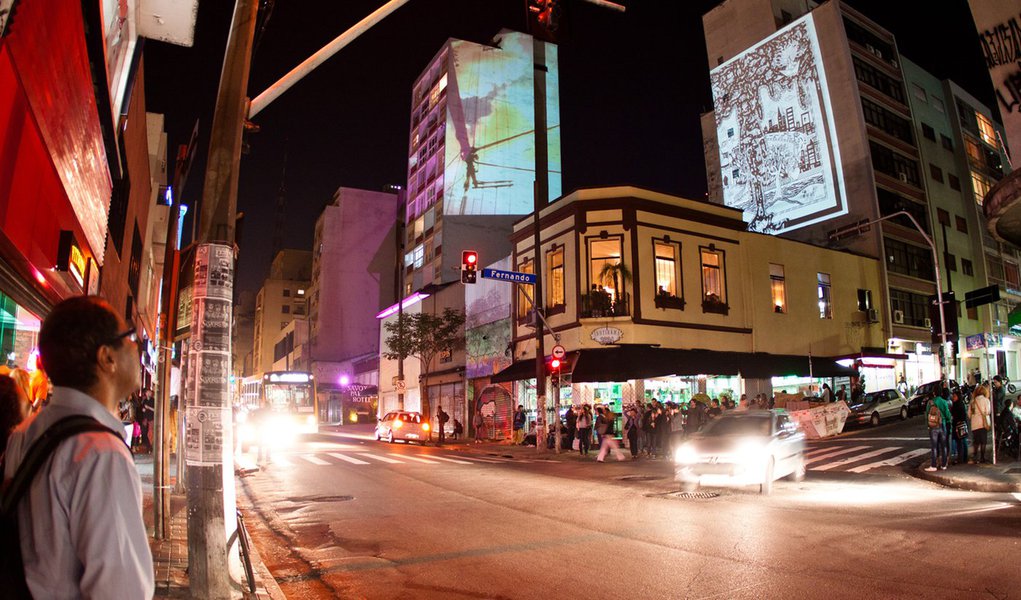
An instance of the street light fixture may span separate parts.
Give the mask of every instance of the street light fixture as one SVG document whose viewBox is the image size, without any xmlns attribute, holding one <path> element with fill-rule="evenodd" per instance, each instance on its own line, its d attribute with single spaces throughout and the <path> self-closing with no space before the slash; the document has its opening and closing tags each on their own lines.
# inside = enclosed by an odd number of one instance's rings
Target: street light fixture
<svg viewBox="0 0 1021 600">
<path fill-rule="evenodd" d="M 835 241 L 864 234 L 871 229 L 871 225 L 900 216 L 907 217 L 928 245 L 932 253 L 937 292 L 936 296 L 937 300 L 939 316 L 940 336 L 942 353 L 944 358 L 941 362 L 941 378 L 945 378 L 948 369 L 947 364 L 950 357 L 948 351 L 945 312 L 939 258 L 934 242 L 911 214 L 905 211 L 900 211 L 872 220 L 864 220 L 842 227 L 830 232 L 829 237 L 831 241 Z"/>
</svg>

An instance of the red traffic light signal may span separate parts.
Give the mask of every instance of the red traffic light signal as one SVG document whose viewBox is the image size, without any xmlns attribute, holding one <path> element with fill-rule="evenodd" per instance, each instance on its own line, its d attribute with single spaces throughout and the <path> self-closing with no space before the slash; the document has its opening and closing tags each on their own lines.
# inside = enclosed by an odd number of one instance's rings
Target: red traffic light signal
<svg viewBox="0 0 1021 600">
<path fill-rule="evenodd" d="M 561 366 L 561 360 L 556 358 L 552 358 L 550 362 L 550 367 L 555 370 L 559 370 Z"/>
<path fill-rule="evenodd" d="M 468 284 L 472 284 L 476 283 L 477 274 L 478 252 L 471 250 L 464 250 L 462 253 L 461 278 L 462 283 Z"/>
</svg>

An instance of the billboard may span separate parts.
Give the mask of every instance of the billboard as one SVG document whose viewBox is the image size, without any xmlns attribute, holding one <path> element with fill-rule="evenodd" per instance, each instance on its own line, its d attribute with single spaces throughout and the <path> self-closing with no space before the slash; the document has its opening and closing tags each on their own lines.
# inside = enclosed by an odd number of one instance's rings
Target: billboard
<svg viewBox="0 0 1021 600">
<path fill-rule="evenodd" d="M 467 379 L 491 376 L 510 365 L 513 359 L 508 352 L 512 341 L 511 307 L 515 284 L 508 282 L 483 278 L 475 285 L 465 285 L 465 310 L 466 360 L 465 375 Z M 509 256 L 488 267 L 510 271 L 512 264 Z"/>
<path fill-rule="evenodd" d="M 534 211 L 533 182 L 535 178 L 535 123 L 533 38 L 525 34 L 506 31 L 498 35 L 491 46 L 456 40 L 450 41 L 451 55 L 446 81 L 447 117 L 445 135 L 444 190 L 444 214 L 469 215 L 524 215 Z M 560 126 L 557 46 L 543 42 L 546 56 L 546 108 L 549 199 L 561 196 Z"/>
<path fill-rule="evenodd" d="M 743 210 L 751 231 L 778 234 L 847 214 L 847 203 L 833 117 L 824 70 L 812 15 L 808 14 L 711 71 L 711 83 L 714 101 L 721 170 L 720 177 L 724 205 Z"/>
</svg>

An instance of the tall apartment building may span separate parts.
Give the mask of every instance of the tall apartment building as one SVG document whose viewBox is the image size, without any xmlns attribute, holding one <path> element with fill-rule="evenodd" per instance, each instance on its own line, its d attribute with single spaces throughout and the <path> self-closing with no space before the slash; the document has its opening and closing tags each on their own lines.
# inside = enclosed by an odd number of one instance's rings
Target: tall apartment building
<svg viewBox="0 0 1021 600">
<path fill-rule="evenodd" d="M 902 211 L 909 213 L 930 237 L 937 222 L 932 216 L 954 200 L 942 192 L 934 205 L 927 193 L 927 168 L 921 152 L 902 61 L 894 36 L 840 0 L 823 3 L 789 0 L 729 0 L 707 13 L 703 19 L 716 109 L 703 117 L 711 200 L 744 210 L 750 228 L 821 245 L 830 245 L 881 258 L 883 285 L 873 303 L 876 311 L 864 311 L 855 318 L 883 329 L 886 348 L 863 349 L 862 355 L 878 366 L 893 366 L 913 385 L 938 378 L 939 367 L 931 329 L 939 327 L 929 310 L 929 297 L 936 294 L 936 273 L 930 246 L 908 218 L 899 215 L 875 224 L 864 234 L 832 242 L 830 234 L 843 226 L 880 219 Z M 956 307 L 947 306 L 948 331 L 955 327 Z M 960 253 L 967 244 L 963 238 L 950 241 Z"/>
<path fill-rule="evenodd" d="M 256 297 L 253 342 L 253 375 L 259 376 L 272 370 L 274 361 L 274 349 L 281 331 L 296 317 L 304 317 L 307 313 L 307 294 L 310 284 L 312 261 L 312 253 L 308 251 L 286 249 L 277 253 L 271 265 L 270 273 Z"/>
<path fill-rule="evenodd" d="M 559 106 L 557 46 L 521 33 L 503 30 L 487 45 L 453 39 L 447 41 L 413 85 L 409 146 L 407 197 L 404 218 L 407 225 L 403 262 L 406 272 L 403 295 L 427 285 L 457 281 L 461 250 L 476 249 L 484 262 L 508 255 L 511 249 L 508 239 L 513 222 L 534 210 L 536 189 L 548 201 L 561 195 Z M 546 165 L 546 177 L 536 177 L 537 165 Z"/>
</svg>

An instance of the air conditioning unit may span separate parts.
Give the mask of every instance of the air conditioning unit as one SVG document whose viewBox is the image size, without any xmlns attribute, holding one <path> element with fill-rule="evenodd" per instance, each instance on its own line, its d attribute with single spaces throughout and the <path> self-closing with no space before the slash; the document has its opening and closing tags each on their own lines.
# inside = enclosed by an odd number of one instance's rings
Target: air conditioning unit
<svg viewBox="0 0 1021 600">
<path fill-rule="evenodd" d="M 904 173 L 899 173 L 899 178 L 901 182 L 907 183 L 908 179 L 906 174 Z"/>
<path fill-rule="evenodd" d="M 867 321 L 870 323 L 879 323 L 879 314 L 877 309 L 873 308 L 866 311 Z"/>
<path fill-rule="evenodd" d="M 892 314 L 893 322 L 897 324 L 904 324 L 904 315 L 903 311 L 899 310 L 893 310 Z"/>
<path fill-rule="evenodd" d="M 925 318 L 924 321 L 924 327 L 931 329 L 932 327 L 932 323 L 930 319 L 929 318 Z"/>
</svg>

